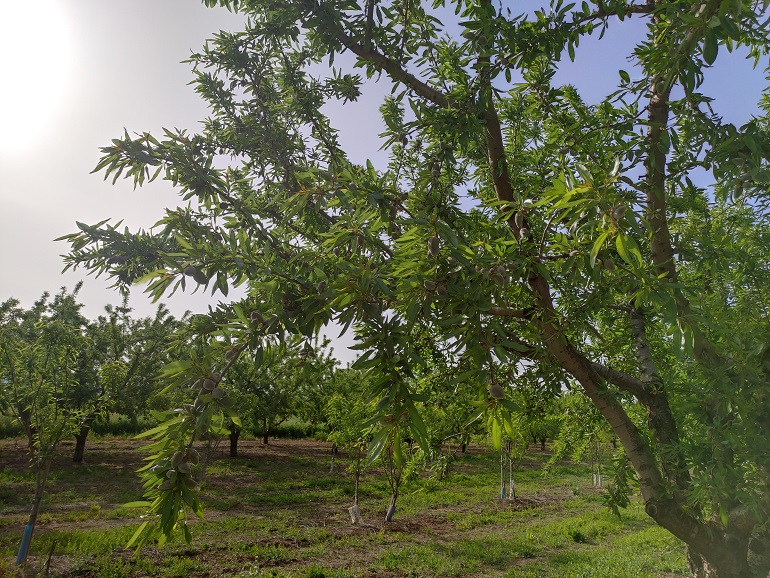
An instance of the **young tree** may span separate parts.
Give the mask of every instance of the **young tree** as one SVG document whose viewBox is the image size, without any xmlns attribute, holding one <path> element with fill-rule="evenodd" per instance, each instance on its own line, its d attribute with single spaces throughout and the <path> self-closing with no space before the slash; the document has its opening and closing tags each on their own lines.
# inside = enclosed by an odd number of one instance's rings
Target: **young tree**
<svg viewBox="0 0 770 578">
<path fill-rule="evenodd" d="M 303 370 L 296 383 L 296 388 L 292 395 L 294 399 L 294 413 L 296 417 L 316 426 L 328 425 L 325 409 L 328 402 L 339 389 L 341 380 L 336 376 L 339 369 L 339 362 L 333 355 L 329 338 L 322 341 L 316 341 L 313 345 L 306 343 L 300 351 L 300 358 Z"/>
<path fill-rule="evenodd" d="M 273 347 L 265 348 L 262 353 L 256 356 L 247 351 L 242 354 L 231 368 L 227 378 L 238 397 L 233 400 L 256 434 L 261 436 L 263 444 L 268 444 L 270 435 L 281 424 L 296 413 L 296 395 L 305 370 L 305 360 L 301 354 L 301 344 L 296 341 L 290 344 L 278 344 Z M 237 426 L 230 431 L 230 455 L 234 457 L 237 453 L 237 442 L 240 430 Z"/>
<path fill-rule="evenodd" d="M 426 437 L 409 383 L 422 360 L 411 338 L 424 325 L 470 367 L 465 376 L 451 385 L 482 394 L 494 385 L 498 365 L 522 360 L 567 374 L 607 420 L 635 469 L 647 514 L 687 544 L 693 573 L 699 577 L 765 576 L 770 568 L 768 521 L 770 457 L 765 439 L 770 420 L 767 317 L 769 134 L 770 97 L 763 95 L 763 115 L 738 128 L 710 111 L 711 98 L 700 90 L 716 58 L 739 48 L 759 60 L 770 47 L 759 4 L 741 0 L 562 2 L 518 16 L 488 0 L 430 4 L 292 0 L 282 3 L 205 0 L 210 5 L 240 6 L 251 18 L 244 32 L 219 34 L 193 57 L 197 89 L 213 111 L 199 135 L 169 130 L 161 137 L 126 134 L 105 149 L 97 169 L 116 179 L 124 173 L 139 185 L 162 174 L 192 205 L 172 210 L 149 232 L 127 233 L 104 221 L 65 238 L 73 245 L 67 264 L 107 274 L 123 287 L 142 277 L 155 297 L 191 283 L 226 292 L 231 284 L 245 284 L 248 295 L 237 309 L 224 304 L 218 313 L 241 344 L 255 346 L 266 332 L 311 335 L 329 321 L 355 327 L 362 367 L 370 369 L 381 413 L 393 416 L 392 431 L 408 422 L 419 441 Z M 601 102 L 587 104 L 575 87 L 556 83 L 556 67 L 581 57 L 579 41 L 611 27 L 639 37 L 628 70 L 617 71 L 617 88 Z M 362 93 L 360 72 L 393 88 L 380 107 L 387 164 L 354 165 L 341 148 L 324 103 L 359 99 Z M 254 312 L 270 322 L 253 324 L 243 312 Z M 233 159 L 226 169 L 213 161 L 224 154 Z"/>
<path fill-rule="evenodd" d="M 28 310 L 21 309 L 13 298 L 0 305 L 0 381 L 4 389 L 4 395 L 15 409 L 28 435 L 31 464 L 35 474 L 35 481 L 33 502 L 16 561 L 19 566 L 25 564 L 31 541 L 45 491 L 55 450 L 63 437 L 76 433 L 83 416 L 80 410 L 70 403 L 80 386 L 78 379 L 82 351 L 92 346 L 84 330 L 86 321 L 79 312 L 81 305 L 75 301 L 79 286 L 70 294 L 64 288 L 50 300 L 47 293 Z"/>
<path fill-rule="evenodd" d="M 153 316 L 137 318 L 131 316 L 131 309 L 124 305 L 117 307 L 107 306 L 104 313 L 92 324 L 103 341 L 104 352 L 103 357 L 106 363 L 119 361 L 125 364 L 126 370 L 124 378 L 114 392 L 112 410 L 126 416 L 134 423 L 151 409 L 168 408 L 168 399 L 157 399 L 160 388 L 156 380 L 161 368 L 170 361 L 176 333 L 183 328 L 187 319 L 186 315 L 179 319 L 172 316 L 166 307 L 160 304 Z"/>
<path fill-rule="evenodd" d="M 373 424 L 367 423 L 374 412 L 373 403 L 365 401 L 368 394 L 362 373 L 351 369 L 338 370 L 335 377 L 337 391 L 328 399 L 324 409 L 324 415 L 330 429 L 327 439 L 334 444 L 335 451 L 338 448 L 348 452 L 352 462 L 350 469 L 354 476 L 354 494 L 353 505 L 349 510 L 353 524 L 361 524 L 358 495 L 360 480 L 365 464 L 365 452 L 370 442 L 374 428 Z"/>
</svg>

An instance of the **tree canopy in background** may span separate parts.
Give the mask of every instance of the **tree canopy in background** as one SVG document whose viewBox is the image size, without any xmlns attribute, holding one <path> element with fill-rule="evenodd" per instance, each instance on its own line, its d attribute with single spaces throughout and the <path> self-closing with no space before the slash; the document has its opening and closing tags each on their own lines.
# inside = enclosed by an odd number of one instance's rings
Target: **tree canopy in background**
<svg viewBox="0 0 770 578">
<path fill-rule="evenodd" d="M 770 470 L 768 380 L 768 173 L 770 96 L 763 94 L 760 114 L 743 126 L 734 126 L 715 114 L 701 84 L 720 55 L 736 50 L 763 62 L 768 48 L 765 5 L 741 0 L 552 2 L 549 7 L 521 14 L 488 0 L 422 3 L 409 0 L 242 2 L 205 0 L 243 11 L 250 18 L 244 31 L 218 34 L 192 59 L 196 89 L 212 109 L 199 133 L 125 134 L 106 147 L 96 170 L 115 180 L 125 175 L 139 185 L 160 176 L 177 186 L 183 201 L 149 231 L 129 232 L 105 220 L 64 238 L 72 245 L 67 265 L 110 276 L 122 290 L 141 282 L 155 298 L 179 289 L 204 287 L 227 295 L 230 286 L 244 287 L 246 297 L 213 310 L 200 329 L 233 343 L 200 363 L 177 366 L 170 382 L 217 385 L 242 352 L 259 355 L 264 343 L 299 335 L 308 340 L 331 321 L 353 331 L 381 418 L 369 450 L 376 454 L 407 426 L 422 444 L 427 444 L 417 385 L 432 363 L 422 336 L 428 335 L 448 367 L 444 382 L 431 384 L 445 396 L 468 397 L 489 413 L 499 432 L 510 426 L 514 389 L 539 387 L 543 397 L 573 383 L 606 419 L 632 465 L 649 516 L 687 543 L 695 576 L 766 576 L 770 569 L 768 521 Z M 157 529 L 172 531 L 186 502 L 198 509 L 187 475 L 189 438 L 225 407 L 205 388 L 196 404 L 157 431 L 156 478 L 147 477 Z M 643 21 L 627 70 L 604 70 L 617 80 L 617 88 L 598 103 L 587 103 L 575 87 L 554 82 L 558 63 L 578 57 L 579 42 L 629 21 Z M 393 91 L 379 104 L 387 162 L 354 164 L 342 148 L 323 104 L 358 100 L 363 82 L 387 83 Z"/>
</svg>

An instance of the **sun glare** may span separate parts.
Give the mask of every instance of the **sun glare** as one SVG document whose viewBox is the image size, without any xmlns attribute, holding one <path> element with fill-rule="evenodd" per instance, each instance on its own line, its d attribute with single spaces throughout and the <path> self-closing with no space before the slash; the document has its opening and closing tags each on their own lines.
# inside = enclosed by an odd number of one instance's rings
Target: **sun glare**
<svg viewBox="0 0 770 578">
<path fill-rule="evenodd" d="M 4 154 L 23 152 L 40 139 L 51 137 L 46 131 L 60 107 L 68 86 L 71 64 L 71 41 L 67 28 L 66 17 L 58 0 L 37 0 L 33 2 L 3 2 L 0 8 L 0 76 L 3 80 L 0 90 L 0 151 Z"/>
</svg>

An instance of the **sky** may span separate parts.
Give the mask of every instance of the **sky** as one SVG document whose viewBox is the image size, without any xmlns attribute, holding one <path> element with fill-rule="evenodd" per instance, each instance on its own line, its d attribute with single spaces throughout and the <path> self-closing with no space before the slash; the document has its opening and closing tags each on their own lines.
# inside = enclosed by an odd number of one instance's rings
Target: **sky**
<svg viewBox="0 0 770 578">
<path fill-rule="evenodd" d="M 104 0 L 42 0 L 15 2 L 5 1 L 0 4 L 0 195 L 0 302 L 14 296 L 28 307 L 42 293 L 85 280 L 80 295 L 87 316 L 94 318 L 106 304 L 118 304 L 120 297 L 105 278 L 88 277 L 80 270 L 61 275 L 67 244 L 52 239 L 76 231 L 76 220 L 92 224 L 106 218 L 121 219 L 131 228 L 149 227 L 163 215 L 163 209 L 180 203 L 171 186 L 159 181 L 134 190 L 131 181 L 105 182 L 101 174 L 89 174 L 99 160 L 99 149 L 124 132 L 159 132 L 162 127 L 195 129 L 207 113 L 204 105 L 191 86 L 191 65 L 180 63 L 220 29 L 239 30 L 245 18 L 222 9 L 205 8 L 198 0 L 135 0 L 111 3 Z M 582 41 L 575 63 L 563 62 L 557 80 L 576 84 L 590 101 L 610 92 L 616 84 L 618 67 L 633 72 L 625 57 L 644 32 L 639 20 L 612 26 L 603 42 Z M 716 97 L 716 110 L 740 126 L 754 113 L 760 92 L 767 84 L 760 71 L 753 71 L 742 53 L 728 55 L 722 49 L 715 69 L 707 71 L 703 92 Z M 388 85 L 367 88 L 360 102 L 327 108 L 341 131 L 340 140 L 359 163 L 369 156 L 381 157 L 376 135 L 381 131 L 377 110 L 381 95 L 389 91 Z M 167 303 L 173 314 L 180 315 L 186 310 L 202 311 L 222 297 L 208 294 L 185 295 L 177 293 Z M 156 306 L 136 287 L 129 302 L 138 315 L 151 315 Z"/>
</svg>

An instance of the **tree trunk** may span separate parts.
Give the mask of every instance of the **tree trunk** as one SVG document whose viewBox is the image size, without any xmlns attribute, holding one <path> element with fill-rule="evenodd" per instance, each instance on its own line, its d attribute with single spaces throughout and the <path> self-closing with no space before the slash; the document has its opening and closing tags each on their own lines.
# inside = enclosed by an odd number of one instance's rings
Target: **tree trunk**
<svg viewBox="0 0 770 578">
<path fill-rule="evenodd" d="M 715 543 L 705 554 L 700 553 L 690 546 L 688 550 L 688 561 L 694 578 L 767 578 L 770 571 L 770 532 L 757 525 L 750 534 L 743 534 L 724 532 L 719 524 L 710 528 L 717 531 Z"/>
<path fill-rule="evenodd" d="M 233 426 L 229 434 L 230 448 L 229 454 L 231 458 L 236 458 L 238 454 L 238 441 L 240 434 L 240 428 L 236 426 Z"/>
<path fill-rule="evenodd" d="M 267 421 L 266 418 L 263 422 L 262 438 L 262 442 L 264 445 L 268 445 L 269 430 Z"/>
<path fill-rule="evenodd" d="M 390 504 L 385 517 L 385 522 L 391 522 L 396 510 L 396 504 L 398 496 L 398 493 L 394 491 L 391 499 Z"/>
<path fill-rule="evenodd" d="M 32 508 L 23 535 L 19 551 L 17 555 L 16 564 L 17 566 L 21 566 L 25 565 L 31 543 L 32 535 L 40 509 L 42 497 L 42 492 L 38 493 L 36 492 L 34 499 Z"/>
<path fill-rule="evenodd" d="M 701 555 L 688 547 L 688 562 L 694 578 L 760 578 L 755 575 L 749 573 L 745 552 L 743 556 L 738 556 L 733 553 L 723 552 L 725 553 L 711 552 L 710 555 L 712 561 L 708 561 Z M 719 558 L 718 562 L 714 562 L 714 558 Z M 761 578 L 766 578 L 767 574 L 764 574 Z"/>
<path fill-rule="evenodd" d="M 36 428 L 32 424 L 30 411 L 27 409 L 20 409 L 18 414 L 23 425 L 28 441 L 28 450 L 31 456 L 34 449 L 35 440 L 37 433 Z"/>
<path fill-rule="evenodd" d="M 338 452 L 338 448 L 336 444 L 332 444 L 331 454 L 332 453 L 330 468 L 329 473 L 330 474 L 334 473 L 335 460 L 335 456 L 336 458 Z"/>
<path fill-rule="evenodd" d="M 17 557 L 16 562 L 16 566 L 23 566 L 26 562 L 36 521 L 41 507 L 41 502 L 45 489 L 48 475 L 50 470 L 51 460 L 50 455 L 49 458 L 43 462 L 38 461 L 35 482 L 35 491 L 33 503 Z"/>
<path fill-rule="evenodd" d="M 546 446 L 547 438 L 544 437 L 540 439 L 540 447 L 541 451 L 545 451 L 546 450 Z"/>
<path fill-rule="evenodd" d="M 359 487 L 361 472 L 361 461 L 362 457 L 361 455 L 361 451 L 357 449 L 357 456 L 355 474 L 354 497 L 354 505 L 358 506 L 359 498 Z"/>
<path fill-rule="evenodd" d="M 90 431 L 90 426 L 85 425 L 81 427 L 81 428 L 78 434 L 75 435 L 76 442 L 73 457 L 73 461 L 76 463 L 82 463 L 83 461 L 84 451 L 87 437 Z"/>
</svg>

